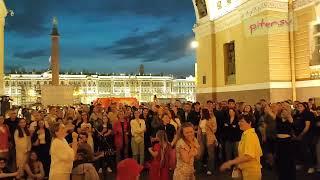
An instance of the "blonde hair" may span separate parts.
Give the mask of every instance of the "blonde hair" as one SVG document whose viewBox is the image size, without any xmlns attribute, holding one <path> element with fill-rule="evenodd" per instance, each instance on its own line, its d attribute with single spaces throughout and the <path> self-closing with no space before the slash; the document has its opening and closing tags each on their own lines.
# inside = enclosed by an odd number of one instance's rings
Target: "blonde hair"
<svg viewBox="0 0 320 180">
<path fill-rule="evenodd" d="M 51 125 L 50 126 L 50 132 L 52 137 L 55 138 L 57 137 L 56 132 L 58 132 L 61 124 L 62 123 L 56 122 Z"/>
<path fill-rule="evenodd" d="M 169 146 L 169 144 L 166 132 L 163 130 L 159 130 L 156 134 L 156 136 L 159 140 L 160 145 L 161 149 L 160 154 L 160 164 L 163 164 L 163 160 L 164 161 L 167 148 L 169 148 L 171 148 L 167 146 Z"/>
<path fill-rule="evenodd" d="M 190 127 L 192 127 L 194 130 L 194 128 L 193 124 L 189 122 L 186 122 L 182 124 L 179 131 L 178 135 L 178 139 L 182 139 L 185 140 L 186 139 L 183 133 L 183 129 Z"/>
</svg>

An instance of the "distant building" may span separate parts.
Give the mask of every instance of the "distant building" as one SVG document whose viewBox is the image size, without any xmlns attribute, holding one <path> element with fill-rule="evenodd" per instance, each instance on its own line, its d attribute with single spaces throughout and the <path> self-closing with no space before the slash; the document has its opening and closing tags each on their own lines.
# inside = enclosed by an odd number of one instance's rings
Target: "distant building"
<svg viewBox="0 0 320 180">
<path fill-rule="evenodd" d="M 171 76 L 136 76 L 118 75 L 110 76 L 88 75 L 60 75 L 60 85 L 70 85 L 74 86 L 74 95 L 76 103 L 80 103 L 88 104 L 97 98 L 106 97 L 135 97 L 141 102 L 148 102 L 153 101 L 154 94 L 159 98 L 183 98 L 189 101 L 195 101 L 195 84 L 194 77 L 191 76 L 184 79 L 176 79 Z M 41 101 L 41 86 L 51 84 L 51 73 L 44 73 L 42 74 L 10 74 L 5 76 L 5 94 L 9 96 L 13 99 L 13 105 L 24 105 L 31 104 Z"/>
</svg>

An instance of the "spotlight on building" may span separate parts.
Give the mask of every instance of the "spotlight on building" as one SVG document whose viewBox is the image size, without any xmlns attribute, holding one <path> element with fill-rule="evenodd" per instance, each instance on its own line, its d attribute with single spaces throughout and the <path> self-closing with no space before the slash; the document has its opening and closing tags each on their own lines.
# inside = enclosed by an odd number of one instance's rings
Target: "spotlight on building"
<svg viewBox="0 0 320 180">
<path fill-rule="evenodd" d="M 199 45 L 198 41 L 195 41 L 195 40 L 190 43 L 191 48 L 195 49 L 199 47 Z"/>
</svg>

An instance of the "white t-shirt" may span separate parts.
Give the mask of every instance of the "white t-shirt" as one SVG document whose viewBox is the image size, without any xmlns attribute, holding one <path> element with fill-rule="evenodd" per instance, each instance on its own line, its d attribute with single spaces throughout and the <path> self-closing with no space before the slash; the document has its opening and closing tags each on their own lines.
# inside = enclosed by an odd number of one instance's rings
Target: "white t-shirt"
<svg viewBox="0 0 320 180">
<path fill-rule="evenodd" d="M 201 129 L 202 133 L 206 133 L 206 126 L 207 120 L 205 119 L 201 120 L 200 121 L 199 126 Z"/>
<path fill-rule="evenodd" d="M 52 142 L 50 151 L 51 157 L 50 175 L 57 174 L 70 174 L 72 170 L 75 153 L 74 151 L 69 145 L 65 139 L 63 140 L 56 138 L 54 138 Z"/>
</svg>

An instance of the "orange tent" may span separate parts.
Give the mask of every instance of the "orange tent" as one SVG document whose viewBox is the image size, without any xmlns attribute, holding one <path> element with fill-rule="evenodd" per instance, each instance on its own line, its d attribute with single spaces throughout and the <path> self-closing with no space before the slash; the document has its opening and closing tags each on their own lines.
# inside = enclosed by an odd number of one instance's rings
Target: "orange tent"
<svg viewBox="0 0 320 180">
<path fill-rule="evenodd" d="M 139 105 L 139 103 L 137 99 L 135 98 L 98 98 L 94 101 L 94 105 L 101 104 L 102 107 L 105 108 L 109 107 L 112 103 L 116 103 L 117 105 L 122 104 L 131 106 L 135 106 L 138 107 Z"/>
</svg>

